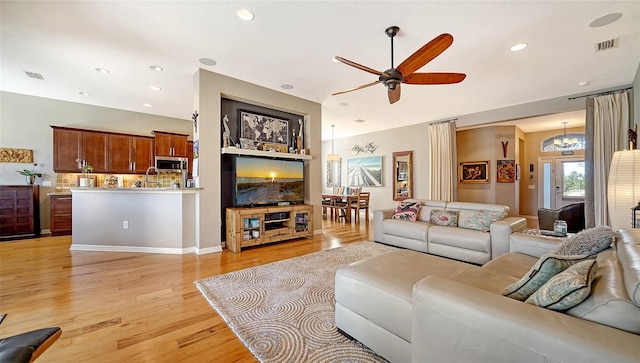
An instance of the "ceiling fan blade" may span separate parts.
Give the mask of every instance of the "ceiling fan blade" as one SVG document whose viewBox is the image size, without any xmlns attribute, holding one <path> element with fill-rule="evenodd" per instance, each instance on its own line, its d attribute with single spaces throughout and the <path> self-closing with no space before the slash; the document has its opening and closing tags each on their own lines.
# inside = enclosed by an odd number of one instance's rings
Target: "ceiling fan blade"
<svg viewBox="0 0 640 363">
<path fill-rule="evenodd" d="M 449 34 L 445 33 L 438 36 L 422 47 L 415 52 L 398 66 L 397 70 L 401 72 L 405 76 L 413 73 L 435 58 L 447 49 L 453 42 L 453 36 Z"/>
<path fill-rule="evenodd" d="M 369 87 L 377 84 L 381 82 L 379 80 L 368 84 L 363 85 L 347 90 L 331 94 L 333 95 L 333 96 L 350 92 L 368 87 Z"/>
<path fill-rule="evenodd" d="M 376 75 L 382 75 L 382 72 L 373 69 L 359 64 L 346 59 L 338 56 L 334 57 L 341 62 L 343 63 L 359 69 Z"/>
<path fill-rule="evenodd" d="M 462 81 L 466 78 L 466 74 L 462 73 L 414 73 L 409 75 L 404 78 L 403 83 L 410 84 L 449 84 L 458 83 Z"/>
<path fill-rule="evenodd" d="M 396 102 L 400 99 L 401 92 L 401 88 L 400 84 L 398 84 L 395 89 L 391 90 L 390 88 L 388 91 L 388 96 L 390 104 L 392 104 Z"/>
</svg>

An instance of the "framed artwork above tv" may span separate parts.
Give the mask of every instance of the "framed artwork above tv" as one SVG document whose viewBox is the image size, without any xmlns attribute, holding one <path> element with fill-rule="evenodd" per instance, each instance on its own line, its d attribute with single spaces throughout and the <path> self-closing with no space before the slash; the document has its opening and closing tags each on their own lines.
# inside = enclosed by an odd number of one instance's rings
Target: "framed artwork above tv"
<svg viewBox="0 0 640 363">
<path fill-rule="evenodd" d="M 289 145 L 289 120 L 281 119 L 241 110 L 239 110 L 239 116 L 241 132 L 240 138 L 248 139 L 259 142 Z"/>
</svg>

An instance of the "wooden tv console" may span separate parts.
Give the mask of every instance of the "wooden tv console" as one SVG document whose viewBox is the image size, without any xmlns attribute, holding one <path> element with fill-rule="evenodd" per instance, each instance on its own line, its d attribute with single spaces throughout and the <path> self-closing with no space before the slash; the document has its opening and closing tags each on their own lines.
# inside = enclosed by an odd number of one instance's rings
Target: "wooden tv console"
<svg viewBox="0 0 640 363">
<path fill-rule="evenodd" d="M 301 204 L 303 205 L 276 206 L 245 208 L 238 207 L 226 208 L 226 246 L 231 252 L 238 253 L 244 247 L 260 245 L 273 242 L 305 237 L 313 238 L 313 205 Z"/>
</svg>

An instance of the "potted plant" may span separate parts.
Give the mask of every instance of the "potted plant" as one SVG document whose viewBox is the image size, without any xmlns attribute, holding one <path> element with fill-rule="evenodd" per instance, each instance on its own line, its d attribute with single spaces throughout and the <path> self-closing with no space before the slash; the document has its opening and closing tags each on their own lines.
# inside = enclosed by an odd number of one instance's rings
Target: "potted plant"
<svg viewBox="0 0 640 363">
<path fill-rule="evenodd" d="M 93 171 L 93 167 L 85 162 L 81 164 L 81 168 L 80 168 L 83 175 L 80 179 L 80 186 L 83 187 L 90 187 L 92 179 L 87 175 Z"/>
<path fill-rule="evenodd" d="M 21 170 L 17 170 L 18 173 L 25 176 L 27 184 L 31 185 L 35 183 L 36 179 L 36 177 L 42 177 L 42 174 L 34 171 L 35 167 L 39 164 L 35 163 L 34 162 L 32 170 L 25 169 Z"/>
</svg>

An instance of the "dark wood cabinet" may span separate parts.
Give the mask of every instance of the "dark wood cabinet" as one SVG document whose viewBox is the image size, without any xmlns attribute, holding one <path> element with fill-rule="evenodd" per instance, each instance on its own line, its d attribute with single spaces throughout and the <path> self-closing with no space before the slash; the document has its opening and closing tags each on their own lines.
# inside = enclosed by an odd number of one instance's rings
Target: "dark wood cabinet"
<svg viewBox="0 0 640 363">
<path fill-rule="evenodd" d="M 35 237 L 40 235 L 39 185 L 26 185 L 24 186 L 0 186 L 0 239 L 9 239 Z"/>
<path fill-rule="evenodd" d="M 78 167 L 79 163 L 82 159 L 82 150 L 83 132 L 79 130 L 59 128 L 53 128 L 53 145 L 54 171 L 58 172 L 62 171 L 71 172 L 79 172 Z"/>
<path fill-rule="evenodd" d="M 109 134 L 109 147 L 108 151 L 109 157 L 109 171 L 113 173 L 118 173 L 122 174 L 131 173 L 144 173 L 148 167 L 154 165 L 153 144 L 154 139 L 149 137 L 114 134 Z"/>
<path fill-rule="evenodd" d="M 71 235 L 72 231 L 72 195 L 50 195 L 50 230 L 52 236 Z"/>
<path fill-rule="evenodd" d="M 108 134 L 103 132 L 99 132 L 53 127 L 54 147 L 54 171 L 59 172 L 69 172 L 80 173 L 79 166 L 83 159 L 88 165 L 92 166 L 94 172 L 108 172 Z"/>
<path fill-rule="evenodd" d="M 188 135 L 168 133 L 159 131 L 154 131 L 155 141 L 155 156 L 165 156 L 188 157 Z"/>
</svg>

